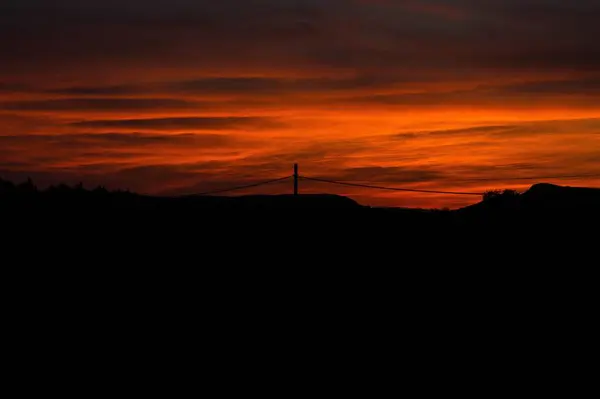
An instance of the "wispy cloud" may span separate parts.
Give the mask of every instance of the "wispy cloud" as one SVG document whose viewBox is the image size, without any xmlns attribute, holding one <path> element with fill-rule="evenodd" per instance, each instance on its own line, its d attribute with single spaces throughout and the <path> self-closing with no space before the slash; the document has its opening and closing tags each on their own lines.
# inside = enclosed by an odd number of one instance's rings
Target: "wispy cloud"
<svg viewBox="0 0 600 399">
<path fill-rule="evenodd" d="M 518 129 L 518 126 L 506 125 L 493 125 L 491 126 L 480 126 L 457 129 L 451 129 L 416 132 L 411 132 L 401 133 L 394 135 L 394 138 L 401 140 L 405 140 L 416 139 L 425 137 L 462 136 L 470 136 L 494 134 L 500 134 L 512 131 Z"/>
<path fill-rule="evenodd" d="M 47 145 L 55 145 L 59 147 L 66 147 L 87 149 L 96 147 L 122 149 L 127 147 L 166 146 L 179 146 L 186 147 L 192 145 L 212 146 L 219 147 L 232 144 L 235 140 L 231 135 L 213 134 L 155 134 L 125 133 L 122 132 L 118 133 L 76 134 L 50 135 L 34 135 L 0 136 L 0 142 L 3 146 L 18 145 L 25 147 L 38 144 Z"/>
<path fill-rule="evenodd" d="M 274 118 L 258 117 L 183 117 L 181 118 L 134 119 L 106 120 L 93 120 L 71 123 L 73 127 L 100 129 L 153 130 L 217 130 L 260 129 L 268 129 L 279 128 L 284 125 Z"/>
<path fill-rule="evenodd" d="M 175 99 L 140 99 L 114 98 L 106 99 L 84 98 L 77 98 L 75 99 L 60 99 L 29 101 L 20 101 L 6 102 L 1 104 L 2 108 L 12 111 L 117 111 L 123 111 L 127 112 L 145 110 L 168 110 L 179 109 L 183 110 L 193 108 L 196 104 L 188 101 Z"/>
</svg>

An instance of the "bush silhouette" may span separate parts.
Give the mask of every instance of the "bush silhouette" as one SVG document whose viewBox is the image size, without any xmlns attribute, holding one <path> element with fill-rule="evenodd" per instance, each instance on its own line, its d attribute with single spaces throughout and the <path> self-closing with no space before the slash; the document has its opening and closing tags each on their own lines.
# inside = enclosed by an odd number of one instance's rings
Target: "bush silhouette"
<svg viewBox="0 0 600 399">
<path fill-rule="evenodd" d="M 490 190 L 485 192 L 483 196 L 483 201 L 486 202 L 492 201 L 515 200 L 522 194 L 517 191 L 510 189 L 506 189 L 504 190 Z"/>
</svg>

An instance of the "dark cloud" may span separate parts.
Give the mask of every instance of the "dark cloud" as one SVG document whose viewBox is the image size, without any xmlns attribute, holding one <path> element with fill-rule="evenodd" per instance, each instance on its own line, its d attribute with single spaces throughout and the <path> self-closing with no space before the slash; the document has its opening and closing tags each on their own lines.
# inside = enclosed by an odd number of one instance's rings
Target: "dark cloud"
<svg viewBox="0 0 600 399">
<path fill-rule="evenodd" d="M 200 94 L 257 94 L 300 93 L 331 92 L 362 89 L 389 88 L 398 82 L 398 78 L 379 76 L 364 76 L 353 78 L 342 79 L 336 78 L 315 78 L 293 79 L 244 77 L 230 78 L 209 78 L 165 84 L 165 88 L 177 92 L 192 92 Z"/>
<path fill-rule="evenodd" d="M 0 93 L 8 93 L 23 92 L 31 90 L 27 85 L 18 83 L 6 83 L 0 82 Z"/>
<path fill-rule="evenodd" d="M 595 79 L 585 79 L 581 80 L 530 82 L 506 85 L 481 85 L 471 89 L 448 91 L 439 91 L 435 90 L 412 93 L 371 94 L 354 96 L 341 97 L 336 100 L 343 104 L 359 104 L 375 106 L 398 107 L 458 107 L 516 108 L 555 107 L 563 107 L 571 105 L 595 108 L 600 97 L 600 81 Z"/>
<path fill-rule="evenodd" d="M 40 145 L 47 146 L 49 151 L 52 145 L 61 148 L 79 148 L 84 149 L 101 148 L 105 148 L 121 149 L 131 147 L 138 148 L 152 146 L 162 147 L 169 146 L 177 146 L 186 147 L 190 146 L 215 147 L 219 147 L 227 145 L 231 145 L 236 141 L 231 135 L 207 134 L 164 134 L 118 133 L 99 133 L 97 134 L 75 134 L 53 135 L 34 135 L 0 136 L 0 146 L 6 147 L 18 145 L 21 146 L 36 146 Z"/>
<path fill-rule="evenodd" d="M 257 117 L 186 117 L 182 118 L 137 119 L 115 120 L 95 120 L 72 123 L 71 125 L 75 127 L 99 129 L 128 129 L 151 130 L 218 130 L 241 129 L 265 129 L 278 128 L 283 125 L 276 120 L 271 118 Z"/>
<path fill-rule="evenodd" d="M 209 163 L 180 164 L 176 165 L 170 164 L 137 166 L 120 169 L 113 174 L 109 179 L 114 185 L 119 185 L 137 181 L 139 184 L 144 186 L 143 190 L 147 192 L 150 191 L 155 192 L 166 185 L 176 184 L 180 184 L 191 181 L 199 181 L 202 177 L 202 173 L 212 171 L 216 163 Z"/>
<path fill-rule="evenodd" d="M 56 166 L 60 165 L 59 175 L 67 168 L 78 168 L 79 172 L 99 172 L 92 165 L 111 162 L 113 170 L 121 164 L 132 164 L 147 163 L 149 158 L 165 159 L 164 153 L 192 156 L 196 155 L 222 153 L 224 148 L 230 153 L 234 153 L 235 149 L 242 147 L 247 143 L 246 139 L 240 139 L 230 135 L 208 134 L 171 134 L 103 133 L 99 134 L 28 135 L 0 136 L 0 159 L 6 169 L 22 170 L 56 171 Z M 80 168 L 85 165 L 85 170 Z"/>
<path fill-rule="evenodd" d="M 547 70 L 582 69 L 597 70 L 600 65 L 600 53 L 596 51 L 600 28 L 596 21 L 600 8 L 596 0 L 563 1 L 553 0 L 494 0 L 488 1 L 462 0 L 448 1 L 374 2 L 347 0 L 245 1 L 224 0 L 217 2 L 131 0 L 98 4 L 87 2 L 23 2 L 3 4 L 0 33 L 0 47 L 4 58 L 11 61 L 3 63 L 2 69 L 19 70 L 72 62 L 118 66 L 120 61 L 128 65 L 148 65 L 152 62 L 170 66 L 299 66 L 329 66 L 348 70 L 401 71 L 448 68 L 473 70 L 491 67 L 502 70 L 543 68 Z"/>
<path fill-rule="evenodd" d="M 479 126 L 467 128 L 438 130 L 417 132 L 400 133 L 393 136 L 395 139 L 404 140 L 416 139 L 426 137 L 456 136 L 462 136 L 495 134 L 507 132 L 517 129 L 519 126 L 509 125 L 493 125 L 491 126 Z"/>
<path fill-rule="evenodd" d="M 11 170 L 25 168 L 31 166 L 31 164 L 27 162 L 11 161 L 0 161 L 0 169 L 2 169 L 7 168 Z"/>
<path fill-rule="evenodd" d="M 47 93 L 52 94 L 57 94 L 77 96 L 106 96 L 131 95 L 142 94 L 148 92 L 143 85 L 109 85 L 105 86 L 77 86 L 46 90 Z"/>
<path fill-rule="evenodd" d="M 459 165 L 453 169 L 454 177 L 447 182 L 464 186 L 485 185 L 490 188 L 501 186 L 508 186 L 518 184 L 531 184 L 543 182 L 552 182 L 558 184 L 565 184 L 565 181 L 574 181 L 588 177 L 600 177 L 600 164 L 593 164 L 593 169 L 587 169 L 584 171 L 577 171 L 566 172 L 563 164 L 572 162 L 581 163 L 581 156 L 571 157 L 573 156 L 562 159 L 557 158 L 552 162 L 545 162 L 541 159 L 536 159 L 535 162 L 523 162 L 500 164 L 495 165 L 475 164 Z"/>
<path fill-rule="evenodd" d="M 426 131 L 398 133 L 391 136 L 393 140 L 417 140 L 422 138 L 467 137 L 479 138 L 484 137 L 495 139 L 485 141 L 481 144 L 490 145 L 497 144 L 496 140 L 502 138 L 533 137 L 541 135 L 562 135 L 567 133 L 574 137 L 581 132 L 588 137 L 592 136 L 595 134 L 600 134 L 600 119 L 596 118 L 589 119 L 554 120 L 548 121 L 526 122 L 510 125 L 487 125 L 456 129 L 430 130 Z M 467 143 L 472 146 L 475 143 Z"/>
<path fill-rule="evenodd" d="M 188 109 L 198 105 L 195 103 L 183 100 L 171 99 L 137 99 L 115 98 L 107 99 L 80 98 L 76 99 L 64 99 L 33 101 L 21 101 L 0 103 L 0 108 L 12 111 L 126 111 Z"/>
<path fill-rule="evenodd" d="M 289 45 L 289 39 L 301 39 L 313 36 L 313 20 L 321 18 L 322 6 L 301 1 L 292 3 L 267 1 L 228 1 L 212 2 L 152 1 L 124 1 L 117 3 L 102 2 L 101 6 L 83 2 L 75 3 L 65 3 L 60 6 L 37 3 L 12 5 L 3 11 L 0 27 L 0 47 L 4 57 L 12 59 L 12 64 L 3 63 L 2 67 L 13 72 L 23 68 L 33 69 L 32 58 L 43 61 L 46 67 L 75 62 L 87 66 L 99 63 L 118 67 L 116 60 L 139 66 L 159 61 L 162 65 L 221 65 L 224 60 L 234 61 L 242 58 L 264 65 L 271 63 L 274 53 L 291 54 L 295 52 Z M 287 42 L 286 47 L 275 50 L 271 44 L 282 45 Z"/>
<path fill-rule="evenodd" d="M 339 99 L 342 103 L 384 106 L 406 106 L 410 107 L 419 106 L 430 106 L 471 105 L 476 104 L 481 105 L 482 101 L 486 99 L 489 104 L 489 95 L 487 91 L 484 93 L 477 90 L 461 90 L 457 91 L 442 92 L 436 91 L 400 94 L 372 94 L 343 98 Z M 494 105 L 498 101 L 493 101 Z"/>
<path fill-rule="evenodd" d="M 330 172 L 327 176 L 321 177 L 330 180 L 360 183 L 370 182 L 372 184 L 379 184 L 386 183 L 391 184 L 412 183 L 433 182 L 445 179 L 448 176 L 441 170 L 437 170 L 433 168 L 390 167 L 356 167 Z"/>
<path fill-rule="evenodd" d="M 455 175 L 454 180 L 461 181 L 493 181 L 498 179 L 515 177 L 516 173 L 525 172 L 530 176 L 534 176 L 539 174 L 556 173 L 556 168 L 552 169 L 547 165 L 542 164 L 539 162 L 513 162 L 511 163 L 491 165 L 487 164 L 475 164 L 457 165 L 453 170 Z M 489 176 L 483 178 L 480 176 Z"/>
<path fill-rule="evenodd" d="M 396 76 L 364 76 L 349 78 L 324 77 L 320 78 L 301 78 L 253 77 L 216 77 L 167 82 L 158 82 L 135 85 L 109 86 L 80 86 L 57 88 L 44 91 L 48 94 L 74 95 L 89 96 L 136 96 L 158 94 L 185 95 L 242 95 L 253 96 L 283 94 L 297 94 L 334 93 L 356 90 L 375 89 L 389 89 L 407 82 Z M 62 100 L 66 101 L 84 101 L 85 99 L 79 100 Z"/>
<path fill-rule="evenodd" d="M 523 94 L 544 95 L 589 95 L 600 96 L 600 79 L 596 78 L 569 80 L 547 81 L 536 81 L 510 85 L 490 87 L 486 89 L 501 94 L 510 94 L 519 95 Z"/>
<path fill-rule="evenodd" d="M 298 162 L 316 164 L 329 162 L 333 159 L 341 160 L 346 157 L 361 153 L 363 153 L 373 145 L 365 140 L 347 140 L 343 141 L 323 141 L 299 147 L 292 152 L 287 152 L 280 151 L 272 153 L 264 154 L 245 160 L 254 164 L 259 164 L 266 168 L 281 169 L 281 165 L 289 165 Z"/>
</svg>

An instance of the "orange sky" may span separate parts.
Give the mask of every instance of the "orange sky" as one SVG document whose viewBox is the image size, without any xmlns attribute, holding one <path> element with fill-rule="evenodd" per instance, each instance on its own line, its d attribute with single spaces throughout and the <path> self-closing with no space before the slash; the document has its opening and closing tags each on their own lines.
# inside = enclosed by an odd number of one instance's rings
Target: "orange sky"
<svg viewBox="0 0 600 399">
<path fill-rule="evenodd" d="M 0 176 L 18 181 L 30 176 L 41 185 L 63 182 L 105 186 L 158 194 L 185 194 L 252 183 L 291 174 L 294 161 L 300 164 L 301 174 L 333 180 L 415 189 L 479 192 L 501 188 L 524 189 L 539 181 L 585 186 L 600 186 L 600 61 L 590 36 L 600 31 L 590 14 L 599 10 L 594 2 L 584 1 L 567 7 L 559 1 L 447 1 L 419 1 L 283 0 L 201 2 L 185 1 L 108 1 L 101 8 L 63 0 L 50 7 L 40 1 L 22 0 L 0 5 L 0 77 Z M 301 181 L 301 191 L 346 194 L 364 204 L 423 207 L 460 207 L 479 200 L 475 197 L 377 191 Z M 282 193 L 291 191 L 290 181 L 241 193 Z"/>
</svg>

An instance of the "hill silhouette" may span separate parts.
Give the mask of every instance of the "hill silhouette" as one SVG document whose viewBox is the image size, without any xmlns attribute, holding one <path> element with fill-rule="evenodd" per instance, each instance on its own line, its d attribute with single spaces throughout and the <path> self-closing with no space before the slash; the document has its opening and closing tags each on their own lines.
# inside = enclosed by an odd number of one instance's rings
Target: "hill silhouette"
<svg viewBox="0 0 600 399">
<path fill-rule="evenodd" d="M 152 309 L 161 307 L 165 301 L 183 317 L 192 319 L 200 306 L 223 310 L 224 315 L 265 291 L 264 303 L 277 304 L 281 297 L 300 302 L 310 300 L 313 290 L 336 303 L 354 297 L 352 307 L 360 307 L 366 298 L 374 309 L 384 303 L 379 317 L 394 318 L 399 294 L 416 311 L 422 310 L 424 317 L 451 298 L 461 297 L 462 304 L 472 304 L 495 293 L 495 303 L 506 302 L 506 297 L 518 291 L 521 297 L 537 296 L 546 279 L 554 282 L 564 279 L 564 271 L 589 263 L 586 248 L 594 250 L 599 222 L 600 190 L 537 184 L 523 194 L 507 191 L 489 193 L 480 203 L 458 210 L 390 209 L 363 206 L 347 198 L 333 195 L 212 197 L 154 197 L 127 192 L 59 185 L 39 191 L 31 181 L 19 184 L 0 180 L 0 213 L 4 271 L 20 275 L 22 286 L 35 287 L 36 305 L 56 296 L 59 289 L 70 293 L 64 301 L 75 305 L 81 297 L 98 302 L 113 301 L 115 312 L 129 318 L 137 308 L 123 310 L 122 302 L 142 303 L 153 297 Z M 478 313 L 488 312 L 489 306 L 482 304 Z M 469 295 L 462 295 L 460 289 L 468 286 Z M 278 314 L 288 312 L 284 302 Z M 85 315 L 87 304 L 77 311 Z M 577 292 L 571 287 L 569 296 Z"/>
<path fill-rule="evenodd" d="M 576 187 L 563 187 L 551 184 L 536 184 L 523 194 L 522 199 L 525 206 L 552 209 L 562 209 L 566 208 L 581 209 L 597 209 L 600 204 L 600 189 Z"/>
<path fill-rule="evenodd" d="M 332 210 L 337 209 L 355 210 L 364 207 L 355 201 L 347 197 L 337 195 L 325 194 L 302 194 L 297 196 L 291 195 L 253 195 L 229 197 L 225 196 L 195 196 L 175 197 L 173 200 L 180 203 L 187 203 L 193 206 L 222 209 L 246 209 L 250 210 L 283 209 L 328 209 Z"/>
<path fill-rule="evenodd" d="M 561 186 L 545 183 L 540 183 L 534 185 L 524 193 L 520 194 L 511 190 L 506 190 L 502 192 L 493 192 L 483 201 L 479 203 L 465 208 L 467 210 L 477 208 L 484 208 L 488 211 L 501 208 L 524 209 L 533 211 L 538 210 L 553 210 L 558 211 L 571 209 L 572 210 L 582 209 L 592 211 L 596 209 L 600 203 L 600 189 L 592 188 Z"/>
<path fill-rule="evenodd" d="M 189 216 L 222 214 L 226 212 L 246 213 L 250 212 L 321 211 L 333 212 L 337 211 L 358 212 L 375 217 L 399 221 L 453 223 L 478 223 L 494 220 L 534 217 L 540 218 L 573 217 L 572 223 L 586 222 L 580 218 L 596 218 L 600 211 L 600 189 L 562 186 L 544 183 L 536 184 L 522 194 L 512 190 L 488 191 L 480 202 L 460 209 L 450 211 L 403 208 L 381 208 L 364 206 L 347 197 L 328 194 L 290 195 L 201 196 L 187 196 L 165 197 L 143 195 L 121 190 L 111 191 L 101 187 L 90 190 L 84 188 L 82 184 L 74 186 L 61 185 L 52 186 L 40 191 L 31 180 L 18 184 L 0 179 L 0 190 L 1 212 L 6 216 L 21 212 L 43 215 L 59 211 L 66 217 L 72 214 L 104 214 L 109 215 L 113 212 L 152 213 L 156 216 L 163 213 L 175 213 Z"/>
<path fill-rule="evenodd" d="M 587 225 L 600 219 L 600 189 L 579 187 L 560 186 L 546 183 L 542 183 L 534 185 L 523 193 L 518 193 L 511 190 L 492 192 L 488 193 L 481 202 L 455 211 L 466 221 L 479 224 L 487 222 L 502 223 L 536 223 L 541 225 L 554 224 L 570 225 L 574 227 Z"/>
<path fill-rule="evenodd" d="M 202 213 L 220 211 L 260 211 L 298 209 L 356 210 L 364 207 L 348 197 L 328 194 L 280 195 L 209 196 L 149 196 L 120 190 L 110 191 L 101 186 L 91 190 L 85 189 L 82 184 L 72 187 L 62 184 L 39 191 L 31 180 L 17 185 L 0 179 L 0 199 L 2 203 L 2 211 L 10 213 L 15 210 L 28 211 L 33 212 L 59 210 L 63 212 L 97 212 L 126 210 L 132 212 L 163 212 L 168 211 L 179 212 Z"/>
<path fill-rule="evenodd" d="M 364 207 L 349 198 L 333 195 L 293 195 L 222 197 L 199 196 L 161 197 L 142 195 L 125 191 L 111 191 L 101 187 L 89 190 L 80 185 L 73 187 L 58 185 L 39 191 L 31 181 L 19 184 L 0 180 L 0 215 L 2 233 L 27 254 L 51 253 L 75 249 L 105 264 L 125 263 L 131 265 L 163 263 L 211 265 L 214 258 L 241 266 L 249 261 L 275 265 L 287 257 L 286 265 L 312 265 L 321 262 L 328 266 L 359 263 L 365 265 L 394 265 L 445 264 L 451 260 L 508 265 L 528 253 L 535 265 L 540 263 L 539 257 L 549 250 L 562 247 L 593 248 L 594 234 L 600 224 L 600 190 L 537 184 L 522 194 L 510 190 L 487 192 L 479 203 L 457 210 Z M 573 253 L 564 263 L 573 262 Z"/>
</svg>

